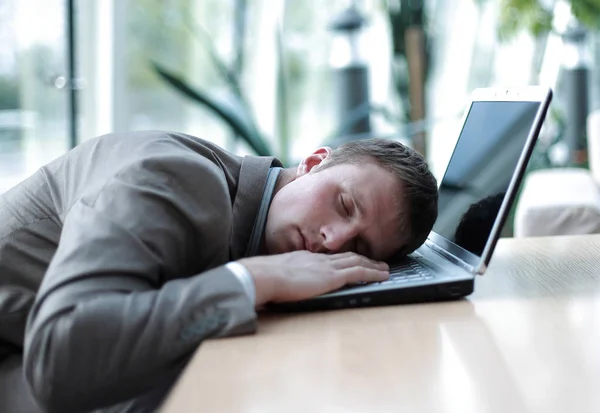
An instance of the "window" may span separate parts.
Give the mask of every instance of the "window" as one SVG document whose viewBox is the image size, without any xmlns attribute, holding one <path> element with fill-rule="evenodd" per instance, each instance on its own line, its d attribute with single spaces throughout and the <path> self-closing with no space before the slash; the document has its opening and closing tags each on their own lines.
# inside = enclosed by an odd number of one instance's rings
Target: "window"
<svg viewBox="0 0 600 413">
<path fill-rule="evenodd" d="M 49 0 L 42 2 L 31 0 L 5 0 L 0 3 L 0 41 L 3 46 L 0 50 L 0 193 L 5 191 L 32 173 L 38 168 L 66 151 L 68 147 L 68 136 L 67 97 L 64 89 L 65 63 L 65 34 L 64 26 L 65 6 L 63 0 Z"/>
</svg>

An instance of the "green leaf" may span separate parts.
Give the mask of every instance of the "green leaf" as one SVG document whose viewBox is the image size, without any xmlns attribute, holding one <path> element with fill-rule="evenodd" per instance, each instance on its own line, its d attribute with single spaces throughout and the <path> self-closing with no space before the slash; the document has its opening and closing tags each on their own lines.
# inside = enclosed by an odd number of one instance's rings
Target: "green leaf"
<svg viewBox="0 0 600 413">
<path fill-rule="evenodd" d="M 536 37 L 550 32 L 553 28 L 553 12 L 549 10 L 544 9 L 540 7 L 534 17 L 529 23 L 529 30 L 532 35 Z"/>
<path fill-rule="evenodd" d="M 503 41 L 512 40 L 515 36 L 523 30 L 527 30 L 534 36 L 539 36 L 552 30 L 553 16 L 552 10 L 543 6 L 539 0 L 501 0 L 501 6 L 498 32 L 499 38 Z"/>
<path fill-rule="evenodd" d="M 244 119 L 244 115 L 240 116 L 227 104 L 203 92 L 194 89 L 178 76 L 164 68 L 155 62 L 151 62 L 153 68 L 158 75 L 180 93 L 196 102 L 205 106 L 211 110 L 216 114 L 255 151 L 258 156 L 272 156 L 272 153 L 266 141 L 256 129 L 248 124 Z"/>
<path fill-rule="evenodd" d="M 498 32 L 501 40 L 509 40 L 513 38 L 522 30 L 527 30 L 534 36 L 538 36 L 551 31 L 553 28 L 553 11 L 551 7 L 548 7 L 548 3 L 540 0 L 501 0 L 501 8 Z M 596 30 L 600 29 L 600 0 L 571 0 L 566 2 L 571 6 L 571 10 L 574 16 L 587 28 L 591 30 Z M 481 0 L 474 0 L 477 4 L 481 4 Z"/>
<path fill-rule="evenodd" d="M 600 0 L 571 0 L 571 7 L 573 15 L 584 25 L 589 29 L 595 30 L 600 29 Z"/>
<path fill-rule="evenodd" d="M 245 97 L 238 77 L 235 71 L 230 69 L 221 57 L 216 49 L 212 40 L 208 32 L 200 26 L 196 26 L 189 18 L 184 20 L 184 24 L 187 29 L 202 45 L 208 54 L 214 67 L 225 82 L 238 96 L 242 104 L 247 108 L 250 108 Z"/>
</svg>

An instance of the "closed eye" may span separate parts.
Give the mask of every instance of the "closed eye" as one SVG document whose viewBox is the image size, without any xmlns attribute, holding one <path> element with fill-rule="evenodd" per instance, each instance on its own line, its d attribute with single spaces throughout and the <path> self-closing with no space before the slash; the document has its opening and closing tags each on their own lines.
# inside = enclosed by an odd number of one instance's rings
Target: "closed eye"
<svg viewBox="0 0 600 413">
<path fill-rule="evenodd" d="M 350 207 L 349 209 L 348 201 L 346 201 L 343 195 L 340 195 L 340 202 L 342 206 L 342 208 L 346 216 L 349 217 L 351 214 Z"/>
</svg>

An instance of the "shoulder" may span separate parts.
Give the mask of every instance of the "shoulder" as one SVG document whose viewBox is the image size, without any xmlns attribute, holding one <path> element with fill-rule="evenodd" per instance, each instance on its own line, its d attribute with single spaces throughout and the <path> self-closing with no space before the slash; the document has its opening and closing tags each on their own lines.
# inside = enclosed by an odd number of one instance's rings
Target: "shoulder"
<svg viewBox="0 0 600 413">
<path fill-rule="evenodd" d="M 227 251 L 232 222 L 233 211 L 232 199 L 224 171 L 217 165 L 204 157 L 183 151 L 143 154 L 115 173 L 100 190 L 82 198 L 82 204 L 86 207 L 85 220 L 92 223 L 91 227 L 98 228 L 105 224 L 114 234 L 121 234 L 125 238 L 132 235 L 150 245 L 154 245 L 155 251 L 172 251 L 165 256 L 177 256 L 176 249 L 191 254 L 193 248 L 201 245 L 206 252 L 216 253 L 222 250 Z M 93 213 L 90 208 L 100 217 L 98 222 L 92 222 Z"/>
<path fill-rule="evenodd" d="M 106 146 L 123 148 L 136 149 L 136 153 L 152 152 L 158 150 L 162 152 L 167 151 L 177 151 L 193 152 L 208 158 L 221 158 L 230 159 L 241 163 L 241 157 L 235 155 L 226 150 L 215 143 L 197 136 L 184 133 L 168 131 L 154 130 L 146 130 L 107 134 L 91 140 L 96 141 Z"/>
<path fill-rule="evenodd" d="M 90 151 L 104 154 L 103 160 L 108 156 L 120 158 L 119 162 L 111 162 L 116 168 L 112 173 L 115 178 L 152 186 L 168 185 L 172 190 L 205 187 L 214 191 L 226 191 L 229 187 L 234 186 L 239 174 L 242 162 L 242 158 L 232 154 L 215 144 L 197 137 L 185 134 L 165 131 L 138 131 L 118 134 L 112 134 L 99 137 L 95 146 L 101 146 Z"/>
<path fill-rule="evenodd" d="M 241 163 L 235 157 L 216 145 L 188 135 L 158 131 L 145 131 L 106 135 L 99 138 L 96 144 L 98 148 L 91 148 L 86 152 L 98 154 L 94 160 L 96 170 L 103 162 L 106 168 L 113 168 L 108 174 L 102 185 L 85 191 L 82 199 L 85 204 L 107 210 L 127 211 L 129 217 L 132 210 L 161 212 L 166 215 L 184 216 L 193 222 L 205 224 L 218 215 L 223 217 L 225 221 L 230 219 L 235 185 Z M 111 157 L 119 160 L 111 162 Z"/>
</svg>

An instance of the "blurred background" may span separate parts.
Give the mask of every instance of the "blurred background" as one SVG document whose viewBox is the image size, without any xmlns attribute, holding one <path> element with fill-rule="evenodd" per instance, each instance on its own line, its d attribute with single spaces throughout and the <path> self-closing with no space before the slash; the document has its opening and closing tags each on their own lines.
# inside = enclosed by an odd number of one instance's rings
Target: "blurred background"
<svg viewBox="0 0 600 413">
<path fill-rule="evenodd" d="M 553 104 L 529 167 L 530 171 L 576 170 L 589 177 L 595 191 L 598 183 L 590 169 L 591 139 L 590 118 L 600 106 L 599 64 L 600 60 L 600 0 L 328 0 L 0 0 L 0 194 L 45 164 L 85 140 L 108 132 L 153 129 L 180 131 L 213 141 L 238 154 L 275 155 L 289 166 L 320 145 L 375 136 L 402 141 L 423 153 L 440 180 L 454 146 L 470 92 L 476 87 L 542 84 L 555 88 Z M 523 217 L 538 216 L 536 206 L 520 204 Z M 542 191 L 556 178 L 546 178 L 529 192 Z M 522 235 L 537 235 L 534 230 L 522 225 Z M 561 196 L 550 206 L 564 209 Z M 513 235 L 512 216 L 507 235 Z"/>
</svg>

